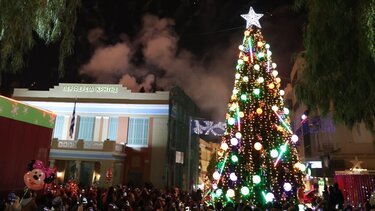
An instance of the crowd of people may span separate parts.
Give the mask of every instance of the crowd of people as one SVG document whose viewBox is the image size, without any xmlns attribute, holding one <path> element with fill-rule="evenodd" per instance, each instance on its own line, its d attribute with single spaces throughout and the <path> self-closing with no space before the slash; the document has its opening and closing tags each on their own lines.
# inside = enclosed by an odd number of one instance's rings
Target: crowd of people
<svg viewBox="0 0 375 211">
<path fill-rule="evenodd" d="M 286 203 L 282 204 L 276 203 L 270 203 L 261 209 L 244 203 L 234 204 L 229 203 L 225 205 L 218 203 L 213 205 L 204 203 L 204 194 L 199 190 L 188 193 L 175 188 L 168 190 L 159 190 L 154 188 L 152 184 L 146 183 L 143 188 L 138 188 L 131 185 L 125 186 L 114 186 L 107 188 L 98 188 L 94 186 L 87 188 L 80 188 L 72 183 L 70 185 L 49 187 L 43 192 L 38 192 L 26 190 L 21 197 L 13 192 L 9 193 L 7 197 L 2 201 L 0 210 L 13 211 L 31 211 L 35 210 L 48 211 L 52 210 L 59 211 L 77 211 L 116 210 L 133 211 L 137 210 L 144 211 L 148 211 L 155 210 L 160 211 L 164 210 L 171 211 L 181 210 L 185 211 L 214 210 L 242 211 L 259 210 L 286 211 L 301 210 L 297 205 Z M 311 203 L 316 210 L 326 211 L 337 210 L 371 210 L 371 206 L 367 203 L 360 209 L 348 206 L 344 208 L 344 199 L 341 191 L 336 184 L 335 186 L 325 187 L 322 197 L 316 197 Z M 314 209 L 304 207 L 303 210 L 312 210 Z"/>
</svg>

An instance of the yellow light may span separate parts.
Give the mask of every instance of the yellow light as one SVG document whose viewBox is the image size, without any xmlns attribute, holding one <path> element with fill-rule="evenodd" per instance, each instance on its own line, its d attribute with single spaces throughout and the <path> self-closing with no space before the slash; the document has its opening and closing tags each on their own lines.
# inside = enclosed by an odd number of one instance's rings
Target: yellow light
<svg viewBox="0 0 375 211">
<path fill-rule="evenodd" d="M 272 89 L 276 86 L 272 83 L 271 83 L 267 86 L 271 89 Z"/>
<path fill-rule="evenodd" d="M 260 114 L 258 115 L 262 114 L 263 110 L 261 108 L 257 108 L 256 112 L 258 113 L 256 114 Z"/>
<path fill-rule="evenodd" d="M 245 62 L 249 61 L 249 57 L 248 56 L 244 56 L 243 59 Z"/>
<path fill-rule="evenodd" d="M 237 104 L 236 103 L 232 103 L 230 107 L 230 110 L 235 110 L 237 108 Z"/>
<path fill-rule="evenodd" d="M 249 36 L 250 33 L 247 29 L 244 33 L 245 36 Z"/>
<path fill-rule="evenodd" d="M 228 189 L 228 190 L 226 194 L 227 197 L 231 197 L 230 198 L 235 196 L 235 193 L 233 189 Z"/>
<path fill-rule="evenodd" d="M 228 149 L 228 144 L 224 142 L 224 143 L 221 144 L 221 149 L 225 151 Z"/>
<path fill-rule="evenodd" d="M 280 78 L 276 78 L 276 82 L 279 83 L 281 82 L 281 79 Z"/>
<path fill-rule="evenodd" d="M 97 181 L 99 181 L 101 176 L 98 172 L 96 175 L 97 179 Z"/>
<path fill-rule="evenodd" d="M 242 118 L 244 117 L 244 113 L 242 112 L 243 111 L 239 112 L 239 117 Z"/>
<path fill-rule="evenodd" d="M 262 47 L 264 43 L 260 41 L 258 41 L 257 44 L 258 47 Z"/>
<path fill-rule="evenodd" d="M 259 151 L 260 150 L 262 149 L 262 144 L 258 142 L 257 141 L 254 145 L 254 148 Z"/>
<path fill-rule="evenodd" d="M 64 172 L 57 172 L 56 176 L 57 176 L 58 179 L 62 179 L 63 173 Z"/>
</svg>

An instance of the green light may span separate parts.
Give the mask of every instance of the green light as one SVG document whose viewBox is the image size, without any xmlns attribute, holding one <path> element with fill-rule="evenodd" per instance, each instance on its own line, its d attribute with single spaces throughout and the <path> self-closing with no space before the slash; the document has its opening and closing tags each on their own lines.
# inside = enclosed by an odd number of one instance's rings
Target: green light
<svg viewBox="0 0 375 211">
<path fill-rule="evenodd" d="M 222 162 L 218 162 L 217 164 L 217 168 L 220 169 L 223 167 L 224 163 Z"/>
<path fill-rule="evenodd" d="M 232 162 L 236 163 L 237 161 L 238 163 L 238 157 L 236 155 L 232 155 L 231 158 Z"/>
<path fill-rule="evenodd" d="M 241 96 L 241 100 L 245 101 L 247 98 L 246 94 L 242 94 Z"/>
<path fill-rule="evenodd" d="M 260 58 L 264 57 L 264 53 L 262 52 L 261 52 L 257 54 L 257 57 Z"/>
<path fill-rule="evenodd" d="M 287 148 L 287 146 L 285 144 L 280 147 L 280 148 L 282 152 L 285 152 Z"/>
<path fill-rule="evenodd" d="M 257 88 L 253 90 L 253 92 L 255 95 L 259 95 L 260 93 L 260 89 Z"/>
<path fill-rule="evenodd" d="M 222 189 L 217 189 L 215 192 L 218 197 L 220 197 L 223 193 Z"/>
<path fill-rule="evenodd" d="M 250 191 L 248 187 L 245 186 L 241 188 L 241 194 L 246 196 L 247 195 L 248 195 Z"/>
</svg>

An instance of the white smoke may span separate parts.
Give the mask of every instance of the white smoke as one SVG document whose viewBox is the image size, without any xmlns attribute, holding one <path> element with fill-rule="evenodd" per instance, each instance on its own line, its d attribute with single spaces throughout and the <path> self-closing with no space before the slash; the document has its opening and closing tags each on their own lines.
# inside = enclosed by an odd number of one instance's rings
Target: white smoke
<svg viewBox="0 0 375 211">
<path fill-rule="evenodd" d="M 80 73 L 95 78 L 97 82 L 106 83 L 119 83 L 136 92 L 141 90 L 147 92 L 153 91 L 153 83 L 157 82 L 156 86 L 165 90 L 167 90 L 176 85 L 182 88 L 202 110 L 206 111 L 211 113 L 214 119 L 223 120 L 227 109 L 227 103 L 230 96 L 230 92 L 234 79 L 234 66 L 238 43 L 225 49 L 217 49 L 215 59 L 207 64 L 203 65 L 203 62 L 188 51 L 178 47 L 178 37 L 172 28 L 174 24 L 173 20 L 147 15 L 143 19 L 143 27 L 137 38 L 132 44 L 125 43 L 119 43 L 113 46 L 101 47 L 97 49 L 89 63 L 81 68 Z M 140 66 L 131 62 L 132 52 L 135 52 L 139 46 L 143 46 L 141 50 L 143 54 L 145 63 Z M 165 71 L 161 78 L 154 74 L 152 68 L 156 68 Z"/>
</svg>

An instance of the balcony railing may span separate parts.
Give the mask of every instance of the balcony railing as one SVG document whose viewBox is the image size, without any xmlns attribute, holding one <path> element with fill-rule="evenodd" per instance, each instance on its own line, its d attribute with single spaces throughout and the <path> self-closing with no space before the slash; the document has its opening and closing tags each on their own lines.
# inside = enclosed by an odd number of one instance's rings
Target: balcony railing
<svg viewBox="0 0 375 211">
<path fill-rule="evenodd" d="M 57 148 L 75 149 L 77 148 L 77 141 L 61 140 L 59 141 L 57 141 Z"/>
<path fill-rule="evenodd" d="M 84 141 L 84 149 L 89 149 L 102 150 L 104 146 L 104 142 L 98 142 L 88 141 Z"/>
<path fill-rule="evenodd" d="M 76 150 L 97 151 L 102 151 L 111 152 L 125 153 L 125 146 L 122 144 L 118 144 L 114 141 L 106 140 L 102 142 L 98 142 L 79 140 L 61 140 L 53 139 L 51 145 L 51 149 L 72 150 Z"/>
</svg>

